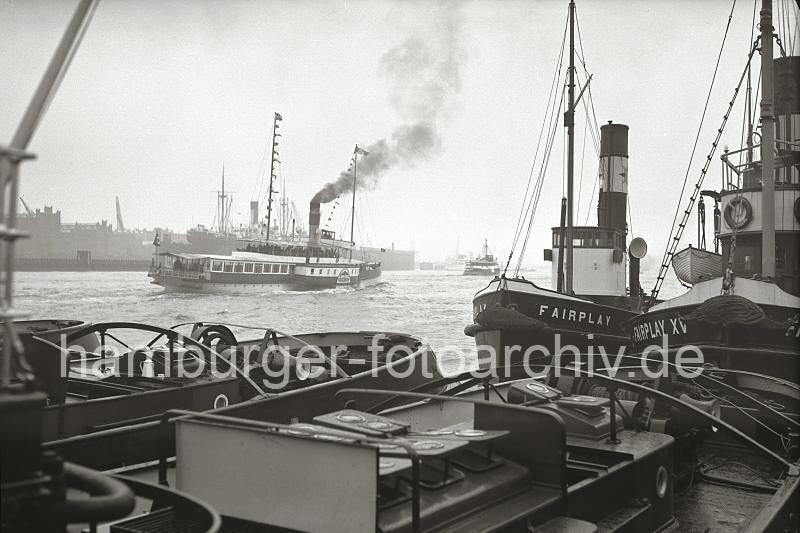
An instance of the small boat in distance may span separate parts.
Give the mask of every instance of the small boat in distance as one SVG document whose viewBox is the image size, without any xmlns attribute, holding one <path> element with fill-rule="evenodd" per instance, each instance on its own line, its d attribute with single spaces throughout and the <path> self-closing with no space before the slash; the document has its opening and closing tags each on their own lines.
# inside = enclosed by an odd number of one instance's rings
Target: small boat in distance
<svg viewBox="0 0 800 533">
<path fill-rule="evenodd" d="M 491 253 L 488 246 L 488 240 L 486 240 L 478 257 L 465 260 L 463 274 L 473 276 L 495 276 L 500 274 L 500 268 L 497 260 Z"/>
</svg>

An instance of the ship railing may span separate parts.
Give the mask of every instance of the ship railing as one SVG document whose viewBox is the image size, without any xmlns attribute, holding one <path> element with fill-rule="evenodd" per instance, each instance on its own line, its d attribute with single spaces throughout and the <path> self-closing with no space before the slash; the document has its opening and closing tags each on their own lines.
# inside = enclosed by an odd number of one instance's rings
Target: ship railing
<svg viewBox="0 0 800 533">
<path fill-rule="evenodd" d="M 759 159 L 753 159 L 753 155 L 760 153 L 761 143 L 733 151 L 726 150 L 721 156 L 722 164 L 723 190 L 736 190 L 742 188 L 742 178 L 743 174 L 758 170 L 760 172 L 761 164 Z M 800 143 L 777 139 L 774 144 L 778 155 L 775 160 L 776 176 L 776 183 L 798 183 L 798 172 L 792 170 L 792 158 L 788 151 L 797 151 L 800 147 Z M 741 161 L 746 158 L 747 152 L 750 152 L 750 161 Z M 738 163 L 731 162 L 732 156 L 737 156 Z"/>
</svg>

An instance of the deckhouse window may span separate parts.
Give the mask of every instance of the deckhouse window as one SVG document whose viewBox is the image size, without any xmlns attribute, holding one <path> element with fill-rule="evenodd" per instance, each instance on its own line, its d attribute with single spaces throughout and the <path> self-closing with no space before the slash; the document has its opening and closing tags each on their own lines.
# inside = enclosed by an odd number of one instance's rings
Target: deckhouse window
<svg viewBox="0 0 800 533">
<path fill-rule="evenodd" d="M 257 274 L 261 274 L 262 272 L 262 264 L 260 263 L 256 263 L 254 266 L 254 273 Z"/>
<path fill-rule="evenodd" d="M 280 272 L 283 273 L 287 273 L 288 271 L 288 265 L 281 265 L 280 268 Z"/>
<path fill-rule="evenodd" d="M 252 273 L 253 271 L 253 263 L 245 263 L 244 268 L 244 272 L 247 273 Z"/>
<path fill-rule="evenodd" d="M 243 270 L 243 263 L 238 263 L 238 262 L 234 264 L 234 272 L 239 273 L 241 273 Z"/>
<path fill-rule="evenodd" d="M 221 272 L 223 269 L 223 261 L 213 261 L 212 264 L 212 269 L 210 269 L 214 272 Z"/>
<path fill-rule="evenodd" d="M 278 273 L 280 270 L 280 265 L 278 264 L 273 264 L 272 267 L 272 272 L 274 273 Z"/>
<path fill-rule="evenodd" d="M 312 267 L 310 272 L 312 276 L 313 274 L 314 276 L 315 271 L 314 267 L 313 269 Z"/>
<path fill-rule="evenodd" d="M 225 262 L 224 265 L 224 272 L 228 273 L 233 272 L 233 263 L 229 262 Z"/>
</svg>

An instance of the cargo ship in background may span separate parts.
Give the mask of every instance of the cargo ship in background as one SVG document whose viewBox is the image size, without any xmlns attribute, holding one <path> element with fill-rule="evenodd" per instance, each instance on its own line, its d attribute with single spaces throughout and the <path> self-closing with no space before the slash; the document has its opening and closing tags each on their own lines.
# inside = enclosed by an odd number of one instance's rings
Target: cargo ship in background
<svg viewBox="0 0 800 533">
<path fill-rule="evenodd" d="M 199 225 L 183 233 L 164 228 L 142 230 L 125 228 L 118 203 L 116 227 L 106 220 L 88 223 L 80 222 L 64 223 L 60 210 L 48 205 L 41 209 L 32 209 L 22 200 L 24 212 L 18 215 L 17 224 L 31 237 L 16 244 L 19 254 L 15 260 L 19 271 L 145 271 L 150 267 L 153 256 L 153 242 L 158 234 L 161 252 L 228 255 L 243 245 L 242 240 L 264 228 L 256 224 L 242 225 L 221 231 L 219 227 L 211 228 Z M 359 256 L 367 256 L 382 263 L 383 270 L 414 270 L 415 251 L 396 249 L 393 243 L 388 247 L 360 246 L 353 252 Z M 302 225 L 295 224 L 297 239 L 307 239 L 307 231 Z M 258 211 L 257 202 L 251 202 L 251 211 Z M 280 221 L 273 226 L 274 231 L 280 232 Z M 291 201 L 286 207 L 293 208 Z"/>
</svg>

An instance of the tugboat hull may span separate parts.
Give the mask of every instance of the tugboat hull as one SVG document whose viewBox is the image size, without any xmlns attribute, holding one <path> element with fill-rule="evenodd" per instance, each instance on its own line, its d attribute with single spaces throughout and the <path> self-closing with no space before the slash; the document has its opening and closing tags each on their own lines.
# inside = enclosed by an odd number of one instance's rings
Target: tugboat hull
<svg viewBox="0 0 800 533">
<path fill-rule="evenodd" d="M 475 337 L 481 353 L 481 348 L 490 347 L 495 353 L 495 361 L 498 366 L 515 365 L 525 361 L 534 369 L 547 362 L 550 356 L 567 357 L 577 358 L 587 354 L 600 355 L 604 352 L 612 356 L 627 348 L 628 339 L 622 327 L 636 314 L 628 310 L 602 305 L 586 299 L 570 296 L 541 288 L 524 279 L 506 279 L 496 278 L 487 288 L 479 292 L 473 300 L 473 316 L 475 324 L 466 328 L 465 333 Z"/>
<path fill-rule="evenodd" d="M 789 295 L 772 283 L 745 279 L 736 279 L 736 295 L 718 295 L 720 279 L 698 283 L 685 295 L 655 307 L 650 311 L 632 318 L 626 327 L 630 335 L 633 351 L 639 353 L 654 345 L 672 352 L 691 347 L 698 348 L 702 353 L 704 363 L 726 368 L 758 373 L 798 382 L 800 375 L 800 298 Z"/>
</svg>

